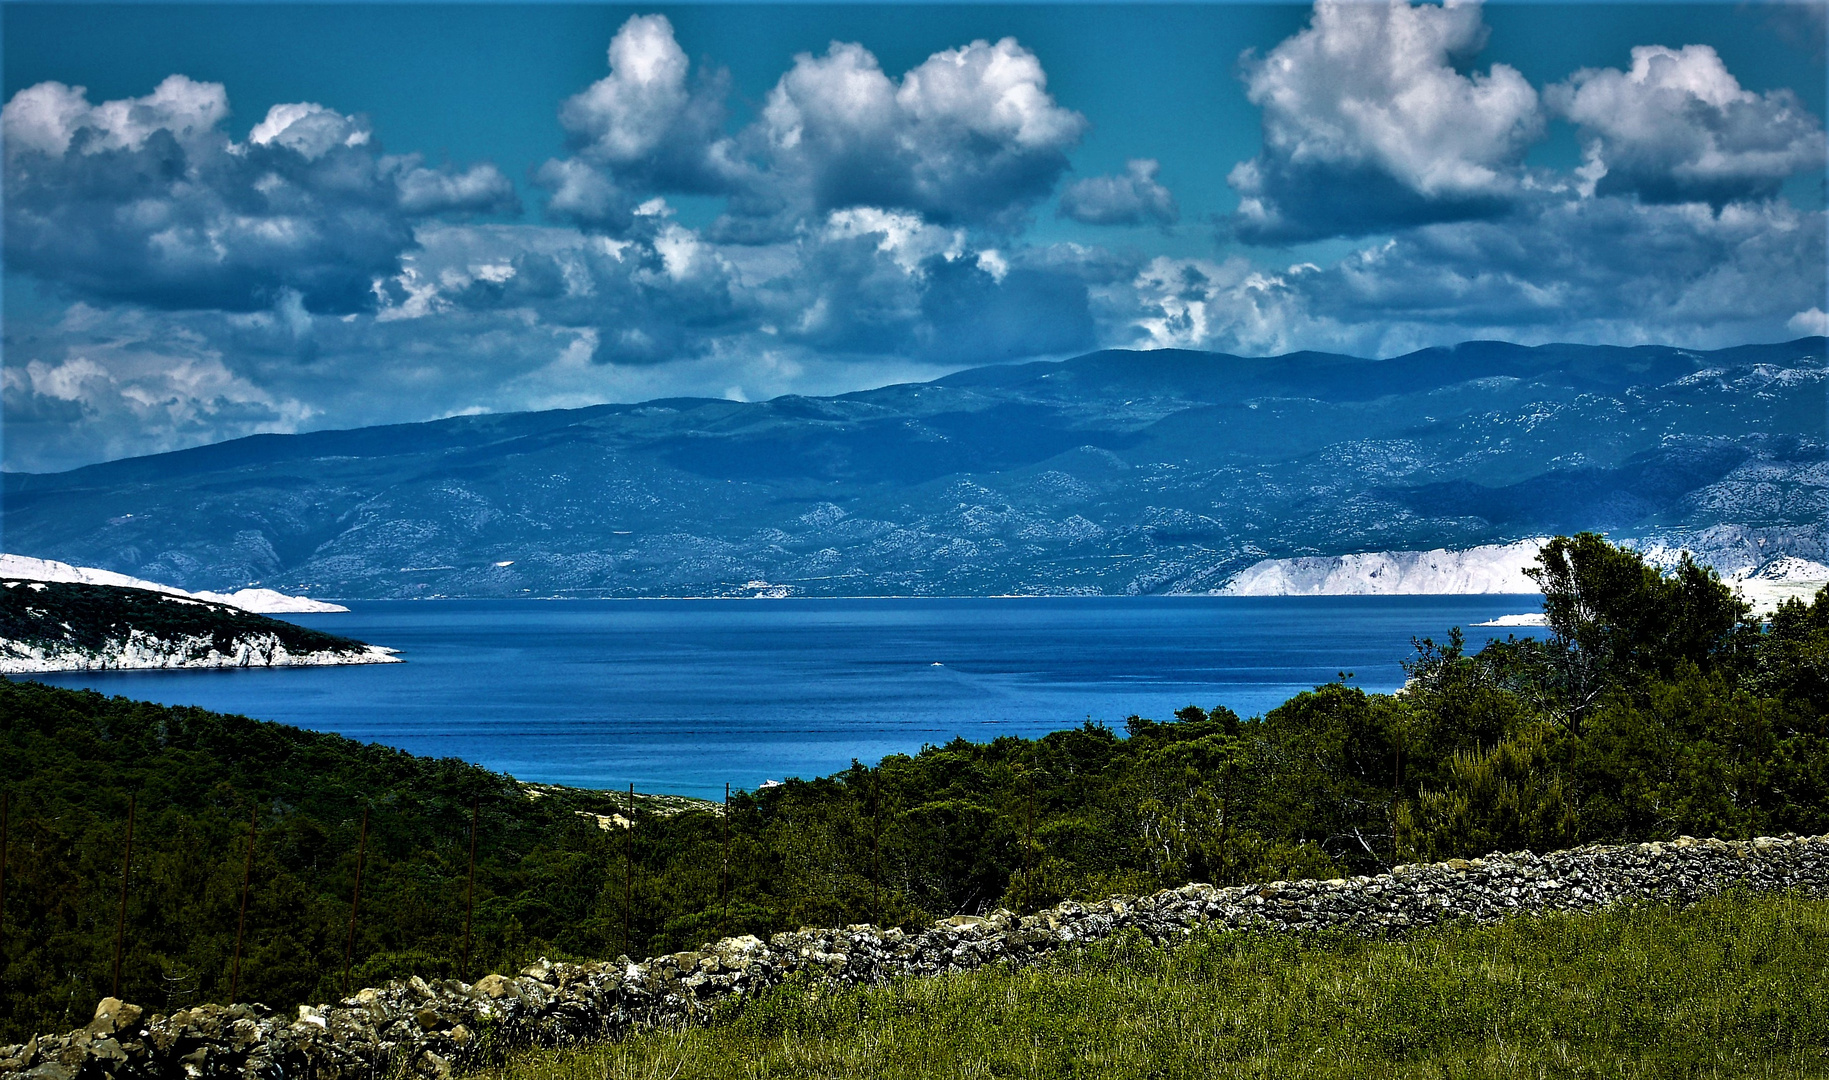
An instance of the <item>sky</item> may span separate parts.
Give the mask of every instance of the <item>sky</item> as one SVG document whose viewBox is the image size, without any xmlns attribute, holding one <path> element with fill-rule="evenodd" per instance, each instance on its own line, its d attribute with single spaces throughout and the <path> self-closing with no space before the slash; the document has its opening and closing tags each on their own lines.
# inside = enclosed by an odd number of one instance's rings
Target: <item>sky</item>
<svg viewBox="0 0 1829 1080">
<path fill-rule="evenodd" d="M 1824 6 L 1816 4 L 1363 3 L 1110 5 L 3 4 L 4 350 L 0 466 L 42 472 L 270 431 L 298 431 L 677 396 L 744 398 L 853 391 L 991 363 L 1067 357 L 1100 348 L 1188 348 L 1251 356 L 1317 349 L 1377 357 L 1471 339 L 1718 347 L 1826 332 Z"/>
</svg>

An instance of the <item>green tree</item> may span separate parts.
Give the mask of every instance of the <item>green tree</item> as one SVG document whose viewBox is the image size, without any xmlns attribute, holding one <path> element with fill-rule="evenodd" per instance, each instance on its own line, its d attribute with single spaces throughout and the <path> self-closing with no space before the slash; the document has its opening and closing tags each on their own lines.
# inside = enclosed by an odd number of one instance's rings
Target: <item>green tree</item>
<svg viewBox="0 0 1829 1080">
<path fill-rule="evenodd" d="M 1744 629 L 1749 608 L 1726 588 L 1712 569 L 1698 565 L 1686 552 L 1673 575 L 1666 575 L 1635 551 L 1610 544 L 1597 534 L 1553 538 L 1540 550 L 1538 567 L 1526 571 L 1543 589 L 1545 614 L 1562 657 L 1558 666 L 1566 719 L 1577 726 L 1611 686 L 1646 677 L 1670 678 L 1685 661 L 1707 672 L 1732 656 L 1736 635 Z"/>
</svg>

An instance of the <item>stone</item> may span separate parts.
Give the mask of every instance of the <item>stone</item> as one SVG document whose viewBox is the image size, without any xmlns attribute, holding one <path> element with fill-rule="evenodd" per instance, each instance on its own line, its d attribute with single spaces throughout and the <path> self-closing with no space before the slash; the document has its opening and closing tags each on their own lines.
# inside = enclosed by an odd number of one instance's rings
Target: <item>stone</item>
<svg viewBox="0 0 1829 1080">
<path fill-rule="evenodd" d="M 105 998 L 90 1025 L 68 1034 L 0 1048 L 0 1080 L 178 1080 L 282 1080 L 296 1076 L 396 1076 L 400 1080 L 439 1080 L 486 1065 L 475 1031 L 484 1023 L 494 1032 L 490 1054 L 513 1045 L 561 1045 L 701 1022 L 720 1001 L 760 992 L 799 971 L 837 985 L 876 984 L 896 977 L 961 971 L 992 963 L 1023 963 L 1063 945 L 1134 930 L 1157 942 L 1178 941 L 1203 924 L 1236 932 L 1296 932 L 1328 927 L 1366 934 L 1400 934 L 1462 916 L 1490 922 L 1515 911 L 1592 910 L 1623 899 L 1687 902 L 1731 888 L 1794 889 L 1829 897 L 1829 836 L 1741 841 L 1681 839 L 1660 845 L 1591 846 L 1540 856 L 1525 852 L 1398 868 L 1380 876 L 1222 888 L 1195 884 L 1145 897 L 1115 897 L 1091 905 L 1067 901 L 1028 917 L 1001 910 L 986 916 L 954 916 L 914 935 L 866 924 L 774 934 L 767 943 L 747 935 L 640 963 L 628 959 L 580 964 L 539 961 L 517 976 L 490 974 L 472 984 L 415 978 L 363 990 L 338 1005 L 300 1006 L 294 1023 L 261 1007 L 204 1005 L 147 1021 L 136 1006 Z"/>
<path fill-rule="evenodd" d="M 115 997 L 105 997 L 97 1004 L 93 1018 L 86 1030 L 94 1034 L 111 1034 L 131 1027 L 137 1023 L 144 1013 L 140 1006 L 126 1003 Z"/>
</svg>

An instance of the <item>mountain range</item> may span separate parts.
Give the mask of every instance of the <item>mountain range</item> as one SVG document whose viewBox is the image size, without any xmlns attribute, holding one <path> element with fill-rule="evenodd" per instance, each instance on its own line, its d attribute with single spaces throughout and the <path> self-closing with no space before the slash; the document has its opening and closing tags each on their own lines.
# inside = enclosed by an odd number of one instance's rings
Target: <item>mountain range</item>
<svg viewBox="0 0 1829 1080">
<path fill-rule="evenodd" d="M 1489 545 L 1588 528 L 1666 548 L 1685 546 L 1732 572 L 1786 557 L 1824 562 L 1825 339 L 1708 350 L 1472 342 L 1379 360 L 1310 352 L 1261 359 L 1184 351 L 1102 351 L 1070 360 L 974 368 L 936 380 L 821 398 L 791 396 L 760 402 L 677 399 L 292 435 L 266 435 L 54 473 L 0 476 L 6 550 L 198 589 L 271 588 L 323 597 L 1135 594 L 1215 591 L 1261 559 Z"/>
</svg>

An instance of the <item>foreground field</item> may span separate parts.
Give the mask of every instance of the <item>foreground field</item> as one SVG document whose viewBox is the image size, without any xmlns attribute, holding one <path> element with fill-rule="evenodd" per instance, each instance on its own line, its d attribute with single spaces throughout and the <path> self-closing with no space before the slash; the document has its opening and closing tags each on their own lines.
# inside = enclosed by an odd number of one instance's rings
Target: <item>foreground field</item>
<svg viewBox="0 0 1829 1080">
<path fill-rule="evenodd" d="M 1682 910 L 1644 905 L 1592 915 L 1525 917 L 1492 926 L 1441 929 L 1398 942 L 1332 937 L 1205 936 L 1170 951 L 1131 939 L 1073 951 L 1029 970 L 999 968 L 872 989 L 826 993 L 790 984 L 705 1029 L 641 1035 L 615 1045 L 524 1055 L 486 1080 L 584 1080 L 815 1077 L 1585 1077 L 1776 1077 L 1829 1075 L 1829 901 L 1731 894 Z"/>
</svg>

